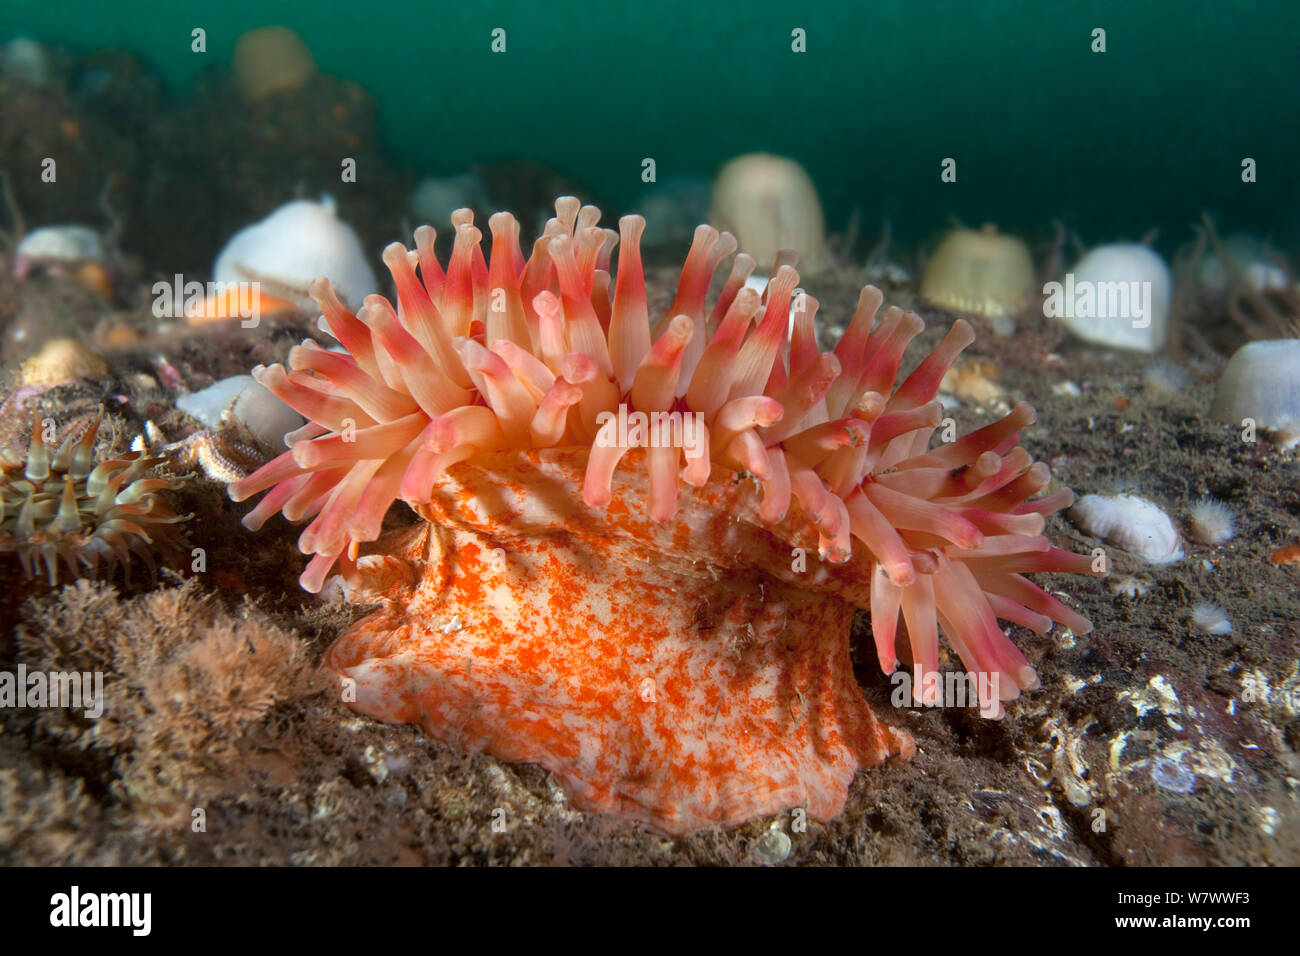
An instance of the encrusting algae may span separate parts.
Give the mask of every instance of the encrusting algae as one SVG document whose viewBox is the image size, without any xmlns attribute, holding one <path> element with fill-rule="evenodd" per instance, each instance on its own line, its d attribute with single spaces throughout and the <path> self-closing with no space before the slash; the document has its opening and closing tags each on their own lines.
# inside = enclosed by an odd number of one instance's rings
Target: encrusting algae
<svg viewBox="0 0 1300 956">
<path fill-rule="evenodd" d="M 398 306 L 372 295 L 354 316 L 321 280 L 312 289 L 343 354 L 304 341 L 284 366 L 254 369 L 256 378 L 310 420 L 289 451 L 229 488 L 235 501 L 267 492 L 244 523 L 255 530 L 276 512 L 307 524 L 298 546 L 312 557 L 300 580 L 316 592 L 337 568 L 353 597 L 382 606 L 333 644 L 324 664 L 353 683 L 355 709 L 382 719 L 417 723 L 450 746 L 540 764 L 556 775 L 578 808 L 618 814 L 672 834 L 732 824 L 795 806 L 822 820 L 839 814 L 856 770 L 914 750 L 908 734 L 877 721 L 854 678 L 848 640 L 854 607 L 869 610 L 881 668 L 893 672 L 901 616 L 920 702 L 934 702 L 939 629 L 989 694 L 988 711 L 1038 685 L 1035 671 L 1001 629 L 998 618 L 1044 633 L 1055 621 L 1083 634 L 1089 622 L 1023 576 L 1032 572 L 1089 572 L 1090 558 L 1053 548 L 1042 534 L 1045 518 L 1072 503 L 1065 489 L 1031 501 L 1051 478 L 1016 442 L 1035 414 L 1022 402 L 999 421 L 931 450 L 929 441 L 942 419 L 938 382 L 974 333 L 962 320 L 899 386 L 893 385 L 905 350 L 924 325 L 916 314 L 882 306 L 881 292 L 868 286 L 834 352 L 821 353 L 814 333 L 815 299 L 796 295 L 798 273 L 778 265 L 763 300 L 745 285 L 755 261 L 739 253 L 712 309 L 705 304 L 714 275 L 737 242 L 707 225 L 698 228 L 672 304 L 652 330 L 640 257 L 641 217 L 623 217 L 618 233 L 597 227 L 599 211 L 566 196 L 525 259 L 513 215 L 493 215 L 490 259 L 467 209 L 454 215 L 455 246 L 446 271 L 434 256 L 434 229 L 416 230 L 417 252 L 394 242 L 383 254 L 397 287 Z M 399 497 L 427 520 L 362 553 Z M 610 254 L 621 237 L 619 266 L 613 279 Z"/>
</svg>

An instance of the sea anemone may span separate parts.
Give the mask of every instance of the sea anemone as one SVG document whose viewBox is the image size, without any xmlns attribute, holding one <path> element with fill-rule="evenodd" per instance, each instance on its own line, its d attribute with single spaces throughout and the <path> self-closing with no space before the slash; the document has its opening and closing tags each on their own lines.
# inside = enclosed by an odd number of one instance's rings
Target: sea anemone
<svg viewBox="0 0 1300 956">
<path fill-rule="evenodd" d="M 48 85 L 53 71 L 48 50 L 37 41 L 25 36 L 17 36 L 0 46 L 0 74 L 7 80 L 15 81 L 37 88 Z"/>
<path fill-rule="evenodd" d="M 232 61 L 234 79 L 244 97 L 250 101 L 257 101 L 273 93 L 297 90 L 307 85 L 317 74 L 314 58 L 302 38 L 291 29 L 280 26 L 266 26 L 247 31 L 241 35 L 236 43 Z"/>
<path fill-rule="evenodd" d="M 1191 376 L 1186 368 L 1170 359 L 1158 356 L 1144 369 L 1142 378 L 1144 386 L 1156 392 L 1168 395 L 1180 395 L 1188 390 L 1192 382 Z"/>
<path fill-rule="evenodd" d="M 1268 339 L 1300 336 L 1300 287 L 1294 282 L 1291 269 L 1285 258 L 1258 241 L 1245 237 L 1220 238 L 1209 215 L 1203 213 L 1201 226 L 1195 228 L 1197 237 L 1190 249 L 1180 250 L 1181 293 L 1195 295 L 1199 293 L 1213 301 L 1222 301 L 1228 316 L 1238 328 L 1253 339 Z"/>
<path fill-rule="evenodd" d="M 928 263 L 920 287 L 921 296 L 933 304 L 949 310 L 981 315 L 991 319 L 1007 319 L 1024 312 L 1035 294 L 1036 278 L 1032 259 L 1025 243 L 1016 237 L 998 233 L 994 226 L 986 224 L 979 230 L 961 228 L 952 231 L 943 239 Z"/>
<path fill-rule="evenodd" d="M 308 524 L 298 544 L 311 558 L 300 582 L 317 592 L 336 566 L 354 595 L 383 607 L 334 643 L 324 663 L 349 681 L 354 708 L 388 720 L 416 722 L 452 746 L 545 765 L 583 809 L 614 812 L 674 834 L 803 805 L 817 819 L 839 814 L 855 770 L 913 750 L 909 737 L 876 721 L 853 674 L 848 641 L 853 606 L 869 610 L 880 666 L 892 673 L 902 618 L 919 701 L 932 692 L 941 629 L 968 669 L 995 679 L 991 711 L 1038 683 L 1034 670 L 1001 628 L 999 618 L 1045 633 L 1054 621 L 1085 634 L 1089 622 L 1023 576 L 1032 571 L 1088 572 L 1091 559 L 1050 547 L 1044 518 L 1071 503 L 1068 489 L 1032 501 L 1051 475 L 1016 444 L 1035 412 L 1022 402 L 1000 421 L 930 450 L 943 411 L 934 396 L 945 371 L 974 334 L 961 320 L 900 385 L 893 386 L 906 346 L 924 327 L 916 314 L 891 307 L 875 322 L 883 296 L 869 285 L 833 354 L 819 351 L 814 332 L 815 299 L 794 297 L 799 274 L 788 264 L 776 268 L 764 301 L 745 285 L 755 261 L 738 254 L 712 309 L 705 304 L 714 274 L 737 242 L 708 225 L 697 228 L 673 301 L 656 325 L 649 319 L 640 253 L 642 217 L 623 217 L 618 234 L 597 227 L 598 211 L 566 196 L 525 259 L 513 215 L 493 215 L 490 259 L 468 214 L 458 214 L 455 247 L 445 272 L 434 256 L 434 230 L 416 230 L 417 252 L 392 243 L 383 255 L 397 286 L 398 308 L 373 295 L 354 316 L 321 280 L 312 289 L 343 354 L 304 341 L 284 366 L 258 367 L 253 375 L 310 420 L 290 450 L 229 489 L 234 501 L 268 491 L 244 521 L 253 530 L 277 512 Z M 427 520 L 386 538 L 379 554 L 360 554 L 399 497 Z M 611 281 L 610 251 L 621 236 L 618 279 Z"/>
<path fill-rule="evenodd" d="M 149 458 L 136 451 L 95 465 L 93 447 L 103 411 L 77 440 L 68 435 L 52 456 L 43 438 L 41 423 L 35 423 L 31 443 L 25 454 L 14 449 L 0 451 L 0 552 L 16 552 L 25 572 L 32 577 L 43 563 L 51 586 L 57 583 L 59 562 L 63 562 L 73 577 L 110 575 L 119 564 L 125 568 L 128 581 L 131 554 L 139 556 L 154 573 L 154 551 L 174 560 L 180 553 L 174 525 L 185 519 L 173 511 L 161 492 L 174 486 L 172 480 L 145 475 L 166 458 Z"/>
<path fill-rule="evenodd" d="M 1233 354 L 1217 382 L 1210 410 L 1210 419 L 1240 427 L 1249 420 L 1259 428 L 1274 432 L 1277 443 L 1286 450 L 1300 444 L 1300 340 L 1294 339 L 1250 341 Z"/>
<path fill-rule="evenodd" d="M 331 279 L 342 302 L 354 306 L 377 288 L 377 281 L 354 230 L 338 217 L 334 201 L 326 195 L 321 201 L 297 200 L 281 206 L 264 219 L 240 230 L 224 245 L 213 265 L 213 281 L 220 287 L 201 304 L 186 310 L 190 323 L 243 316 L 255 308 L 261 315 L 310 307 L 309 285 L 321 275 Z"/>
<path fill-rule="evenodd" d="M 1211 602 L 1198 602 L 1192 606 L 1189 612 L 1189 619 L 1195 628 L 1208 634 L 1217 635 L 1231 634 L 1234 630 L 1231 621 L 1225 609 L 1219 605 Z"/>
<path fill-rule="evenodd" d="M 99 263 L 106 260 L 107 252 L 103 239 L 95 229 L 81 225 L 58 225 L 38 228 L 24 235 L 15 248 L 13 258 L 13 272 L 16 278 L 23 279 L 41 268 L 56 274 L 70 274 L 80 265 L 87 263 Z"/>
<path fill-rule="evenodd" d="M 1189 536 L 1198 543 L 1209 545 L 1216 545 L 1224 543 L 1232 539 L 1235 532 L 1235 517 L 1232 509 L 1222 502 L 1210 497 L 1199 499 L 1189 508 L 1186 521 Z"/>
<path fill-rule="evenodd" d="M 1051 293 L 1044 305 L 1047 314 L 1060 320 L 1072 332 L 1084 341 L 1115 348 L 1152 353 L 1160 351 L 1168 339 L 1173 280 L 1169 267 L 1159 254 L 1143 245 L 1119 243 L 1099 246 L 1086 253 L 1067 274 L 1065 283 L 1049 283 Z"/>
<path fill-rule="evenodd" d="M 1226 237 L 1222 242 L 1221 251 L 1208 254 L 1200 263 L 1198 278 L 1202 288 L 1221 295 L 1228 293 L 1232 282 L 1231 269 L 1253 290 L 1260 293 L 1285 292 L 1291 284 L 1283 259 L 1254 237 L 1240 234 Z"/>
<path fill-rule="evenodd" d="M 762 267 L 773 267 L 782 248 L 799 251 L 806 275 L 820 273 L 828 264 L 825 243 L 825 224 L 821 203 L 812 179 L 798 162 L 790 158 L 755 152 L 735 158 L 722 167 L 714 182 L 710 218 L 722 228 L 732 230 L 740 245 Z"/>
</svg>

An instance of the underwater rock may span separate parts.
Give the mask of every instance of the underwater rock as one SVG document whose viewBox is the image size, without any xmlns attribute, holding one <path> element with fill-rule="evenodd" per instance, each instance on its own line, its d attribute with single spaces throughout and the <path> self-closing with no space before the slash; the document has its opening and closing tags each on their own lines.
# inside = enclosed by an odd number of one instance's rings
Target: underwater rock
<svg viewBox="0 0 1300 956">
<path fill-rule="evenodd" d="M 236 231 L 274 211 L 288 197 L 338 192 L 341 211 L 368 248 L 376 248 L 390 236 L 394 218 L 412 179 L 388 159 L 379 129 L 377 103 L 357 84 L 317 73 L 303 86 L 249 102 L 229 74 L 216 69 L 200 78 L 192 95 L 156 119 L 149 133 L 151 158 L 132 248 L 167 275 L 178 272 L 204 279 L 221 246 Z M 340 162 L 355 163 L 356 178 L 340 191 Z M 195 129 L 219 130 L 220 149 L 207 136 L 195 136 Z"/>
<path fill-rule="evenodd" d="M 708 220 L 712 189 L 711 183 L 703 177 L 676 177 L 657 184 L 649 189 L 644 198 L 636 205 L 636 210 L 646 221 L 646 228 L 642 238 L 643 247 L 650 248 L 677 243 L 688 245 L 697 225 Z"/>
<path fill-rule="evenodd" d="M 132 53 L 119 49 L 105 49 L 90 52 L 71 63 L 67 87 L 81 111 L 90 118 L 103 118 L 120 135 L 128 138 L 137 148 L 138 167 L 112 170 L 114 189 L 124 191 L 114 204 L 123 211 L 124 243 L 129 247 L 137 237 L 129 199 L 139 194 L 138 186 L 148 173 L 139 166 L 150 166 L 161 159 L 153 148 L 149 131 L 169 105 L 162 80 L 152 68 Z"/>
<path fill-rule="evenodd" d="M 150 101 L 115 114 L 92 102 L 83 102 L 75 82 L 85 64 L 103 57 L 103 52 L 80 58 L 46 47 L 51 71 L 48 83 L 5 87 L 0 126 L 0 160 L 15 207 L 1 209 L 6 224 L 18 218 L 26 222 L 65 223 L 84 222 L 100 213 L 112 217 L 135 207 L 140 197 L 141 159 L 151 154 L 138 125 L 142 112 L 155 106 Z M 132 223 L 124 218 L 121 224 L 123 241 L 133 240 Z M 174 234 L 177 230 L 173 221 L 167 227 Z M 120 56 L 137 64 L 127 53 Z"/>
</svg>

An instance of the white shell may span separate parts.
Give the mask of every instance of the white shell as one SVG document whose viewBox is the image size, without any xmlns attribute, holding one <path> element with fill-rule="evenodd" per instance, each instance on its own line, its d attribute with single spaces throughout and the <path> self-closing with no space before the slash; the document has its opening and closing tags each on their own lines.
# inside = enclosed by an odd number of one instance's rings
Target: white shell
<svg viewBox="0 0 1300 956">
<path fill-rule="evenodd" d="M 1169 517 L 1155 504 L 1143 498 L 1127 494 L 1108 496 L 1089 494 L 1079 499 L 1067 513 L 1068 518 L 1083 531 L 1153 564 L 1167 564 L 1184 558 L 1178 534 Z"/>
<path fill-rule="evenodd" d="M 1047 309 L 1082 340 L 1114 348 L 1153 353 L 1159 351 L 1166 343 L 1173 282 L 1169 268 L 1159 255 L 1146 247 L 1134 244 L 1113 244 L 1098 247 L 1087 253 L 1067 275 L 1057 304 L 1053 305 L 1051 289 L 1056 283 L 1049 283 Z M 1138 283 L 1139 300 L 1129 298 L 1133 283 Z M 1091 305 L 1082 298 L 1085 294 L 1091 297 Z"/>
<path fill-rule="evenodd" d="M 102 261 L 105 257 L 105 247 L 99 234 L 92 228 L 80 225 L 58 225 L 37 228 L 24 236 L 15 249 L 14 256 L 15 273 L 21 277 L 34 265 L 91 261 Z"/>
<path fill-rule="evenodd" d="M 1218 381 L 1210 411 L 1212 420 L 1241 426 L 1244 419 L 1252 419 L 1259 428 L 1279 430 L 1293 435 L 1300 426 L 1300 339 L 1254 341 L 1243 346 L 1232 356 Z"/>
<path fill-rule="evenodd" d="M 285 435 L 303 425 L 305 419 L 249 375 L 240 375 L 224 379 L 200 391 L 179 397 L 176 401 L 177 408 L 204 424 L 209 429 L 219 428 L 227 412 L 251 432 L 273 447 L 285 447 Z"/>
<path fill-rule="evenodd" d="M 230 239 L 217 257 L 213 270 L 213 279 L 218 282 L 262 281 L 272 286 L 262 290 L 271 295 L 297 297 L 307 304 L 306 290 L 315 279 L 322 276 L 329 278 L 340 298 L 354 310 L 366 296 L 377 292 L 378 283 L 356 234 L 351 227 L 337 218 L 333 201 L 327 197 L 320 202 L 301 200 L 283 205 L 266 218 L 241 230 Z"/>
</svg>

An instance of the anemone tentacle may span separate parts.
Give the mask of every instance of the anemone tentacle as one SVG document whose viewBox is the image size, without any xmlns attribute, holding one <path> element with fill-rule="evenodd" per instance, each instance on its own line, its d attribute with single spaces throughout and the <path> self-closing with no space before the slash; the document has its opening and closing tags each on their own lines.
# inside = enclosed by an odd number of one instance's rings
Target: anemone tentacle
<svg viewBox="0 0 1300 956">
<path fill-rule="evenodd" d="M 300 583 L 316 592 L 335 568 L 353 577 L 360 545 L 377 538 L 385 511 L 400 497 L 418 509 L 432 499 L 448 469 L 475 455 L 510 449 L 589 448 L 581 500 L 596 508 L 610 503 L 613 476 L 620 467 L 647 468 L 646 505 L 653 520 L 668 521 L 678 510 L 678 486 L 751 475 L 761 489 L 757 518 L 774 529 L 798 526 L 815 537 L 822 558 L 833 565 L 864 556 L 869 571 L 872 626 L 882 668 L 893 670 L 899 621 L 906 625 L 918 669 L 937 666 L 936 632 L 941 629 L 969 669 L 998 673 L 1003 700 L 1037 684 L 1033 670 L 996 623 L 1000 619 L 1042 629 L 1054 621 L 1082 633 L 1088 622 L 1023 576 L 1037 571 L 1087 572 L 1087 559 L 1053 548 L 1042 534 L 1043 518 L 1071 504 L 1065 490 L 1031 501 L 1051 475 L 1017 445 L 1020 431 L 1034 421 L 1033 409 L 1021 402 L 999 421 L 930 450 L 943 410 L 934 399 L 941 377 L 974 336 L 962 319 L 898 388 L 895 383 L 904 352 L 924 325 L 915 313 L 891 307 L 877 320 L 884 296 L 869 285 L 834 352 L 821 353 L 812 330 L 817 301 L 796 296 L 793 335 L 786 328 L 799 276 L 786 257 L 776 264 L 763 298 L 743 286 L 754 260 L 739 254 L 716 303 L 708 310 L 707 293 L 722 263 L 737 249 L 734 238 L 704 225 L 696 231 L 671 307 L 651 325 L 639 246 L 644 220 L 624 216 L 618 233 L 598 228 L 599 210 L 564 196 L 527 257 L 519 246 L 519 224 L 508 212 L 492 216 L 490 256 L 468 209 L 454 215 L 455 244 L 446 269 L 434 258 L 432 229 L 417 230 L 415 252 L 396 242 L 383 252 L 397 291 L 397 307 L 374 295 L 353 315 L 322 279 L 311 290 L 323 313 L 321 323 L 348 351 L 338 354 L 304 342 L 283 366 L 255 369 L 257 379 L 319 425 L 318 432 L 229 489 L 234 501 L 270 489 L 269 495 L 244 521 L 254 529 L 276 510 L 295 520 L 311 519 L 299 544 L 312 557 Z M 654 448 L 630 459 L 615 442 L 612 417 L 621 408 L 629 413 L 686 414 L 691 445 L 708 449 L 702 460 L 683 458 L 679 448 Z M 622 238 L 616 277 L 611 278 L 610 250 Z"/>
</svg>

